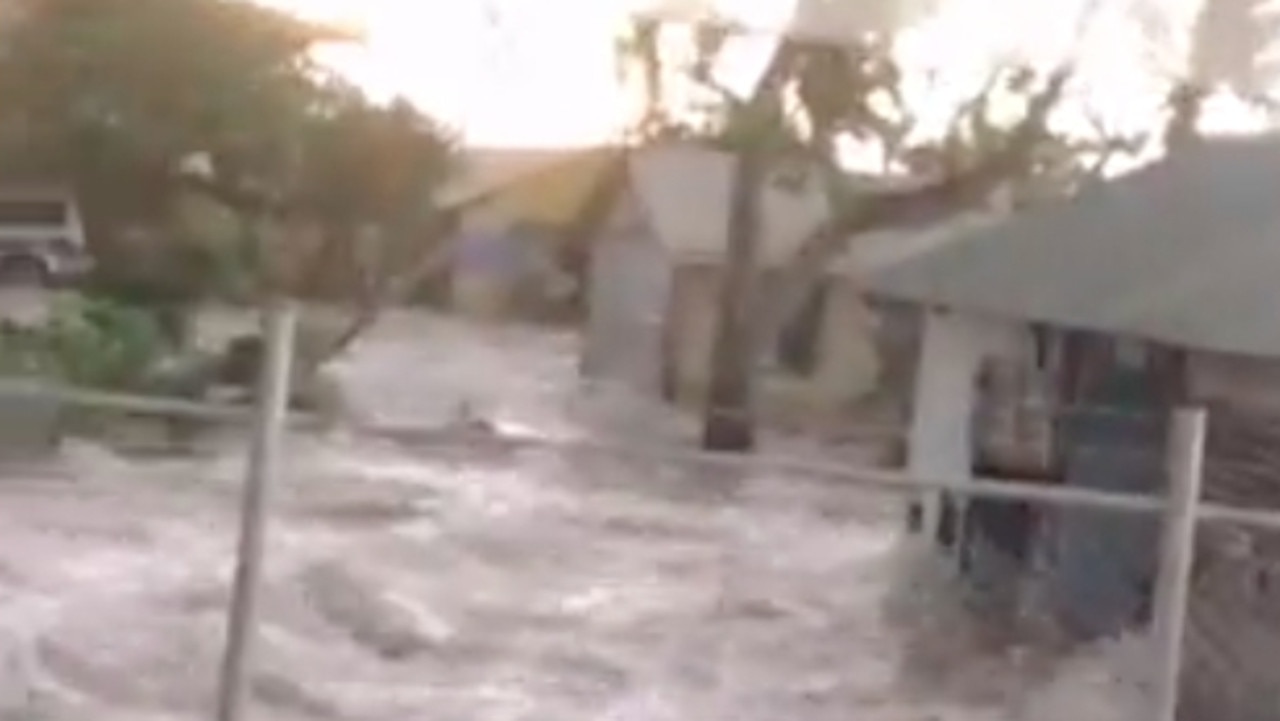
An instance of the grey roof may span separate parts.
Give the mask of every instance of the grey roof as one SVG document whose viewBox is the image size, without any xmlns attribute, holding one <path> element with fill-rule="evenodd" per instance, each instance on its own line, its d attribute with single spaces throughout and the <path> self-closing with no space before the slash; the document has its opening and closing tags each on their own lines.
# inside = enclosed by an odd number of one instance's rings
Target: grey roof
<svg viewBox="0 0 1280 721">
<path fill-rule="evenodd" d="M 1090 187 L 1071 201 L 1030 211 L 873 273 L 866 279 L 870 290 L 891 298 L 941 305 L 985 314 L 1123 334 L 1193 348 L 1265 356 L 1280 356 L 1280 133 L 1262 136 L 1214 139 L 1119 179 Z"/>
</svg>

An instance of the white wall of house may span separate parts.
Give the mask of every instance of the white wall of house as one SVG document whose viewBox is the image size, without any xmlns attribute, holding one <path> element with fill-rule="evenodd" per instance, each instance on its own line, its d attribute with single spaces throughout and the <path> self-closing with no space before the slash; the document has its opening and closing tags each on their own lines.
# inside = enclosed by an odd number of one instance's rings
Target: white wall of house
<svg viewBox="0 0 1280 721">
<path fill-rule="evenodd" d="M 909 427 L 907 463 L 908 471 L 917 476 L 940 478 L 968 477 L 971 473 L 973 458 L 972 422 L 977 399 L 976 382 L 983 360 L 992 357 L 1016 357 L 1026 349 L 1027 328 L 1020 323 L 941 311 L 931 311 L 926 314 L 918 364 L 914 400 Z M 931 532 L 938 520 L 937 494 L 930 494 L 925 498 L 926 530 Z"/>
<path fill-rule="evenodd" d="M 735 163 L 732 154 L 690 144 L 674 143 L 653 147 L 632 156 L 630 182 L 639 195 L 656 237 L 668 246 L 675 257 L 719 259 L 725 256 L 729 225 L 729 210 Z M 764 265 L 776 264 L 791 257 L 804 239 L 829 216 L 829 205 L 818 173 L 812 173 L 792 184 L 769 182 L 759 196 L 759 260 Z"/>
<path fill-rule="evenodd" d="M 881 361 L 877 344 L 876 319 L 855 283 L 846 279 L 830 284 L 827 308 L 820 339 L 818 368 L 813 379 L 814 390 L 819 398 L 825 398 L 834 403 L 850 403 L 866 396 L 875 390 L 881 377 Z"/>
<path fill-rule="evenodd" d="M 646 391 L 660 385 L 664 363 L 669 360 L 680 401 L 698 403 L 707 390 L 717 320 L 733 167 L 732 155 L 694 146 L 672 144 L 637 153 L 631 160 L 630 185 L 594 246 L 590 273 L 589 314 L 582 368 L 588 377 L 623 381 Z M 782 394 L 814 407 L 842 409 L 874 389 L 878 380 L 879 366 L 872 316 L 852 280 L 835 284 L 823 323 L 818 369 L 809 377 L 762 384 L 762 395 L 777 387 Z M 761 268 L 776 268 L 829 213 L 822 186 L 811 178 L 792 186 L 773 182 L 761 195 Z"/>
</svg>

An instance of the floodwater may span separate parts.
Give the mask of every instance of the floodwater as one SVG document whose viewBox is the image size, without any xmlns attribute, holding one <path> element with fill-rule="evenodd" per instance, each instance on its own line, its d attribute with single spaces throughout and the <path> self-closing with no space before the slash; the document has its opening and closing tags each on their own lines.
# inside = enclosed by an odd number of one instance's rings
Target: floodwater
<svg viewBox="0 0 1280 721">
<path fill-rule="evenodd" d="M 900 536 L 896 506 L 837 483 L 761 472 L 738 475 L 684 469 L 660 462 L 544 451 L 515 453 L 404 445 L 340 434 L 294 437 L 275 502 L 253 683 L 251 718 L 264 720 L 439 721 L 835 721 L 1108 721 L 1143 717 L 1132 673 L 1143 665 L 1140 642 L 1119 642 L 1070 656 L 1002 642 L 963 612 L 938 565 Z M 10 479 L 0 492 L 0 719 L 137 721 L 212 718 L 244 449 L 235 439 L 199 460 L 126 460 L 94 446 L 72 443 L 57 463 Z M 363 418 L 424 426 L 448 420 L 464 405 L 511 430 L 555 437 L 631 438 L 649 443 L 681 443 L 693 436 L 689 422 L 606 390 L 579 387 L 572 339 L 540 331 L 480 328 L 423 316 L 393 316 L 340 368 L 353 405 Z M 777 441 L 778 451 L 848 458 L 855 453 Z"/>
</svg>

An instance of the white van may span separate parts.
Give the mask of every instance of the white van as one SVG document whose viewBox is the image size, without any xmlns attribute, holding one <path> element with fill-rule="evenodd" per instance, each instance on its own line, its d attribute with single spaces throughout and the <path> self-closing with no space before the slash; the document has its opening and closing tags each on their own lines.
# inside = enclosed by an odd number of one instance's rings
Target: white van
<svg viewBox="0 0 1280 721">
<path fill-rule="evenodd" d="M 0 188 L 0 285 L 44 286 L 61 285 L 80 279 L 92 269 L 92 261 L 86 247 L 85 234 L 81 214 L 74 195 L 69 191 L 50 188 Z"/>
</svg>

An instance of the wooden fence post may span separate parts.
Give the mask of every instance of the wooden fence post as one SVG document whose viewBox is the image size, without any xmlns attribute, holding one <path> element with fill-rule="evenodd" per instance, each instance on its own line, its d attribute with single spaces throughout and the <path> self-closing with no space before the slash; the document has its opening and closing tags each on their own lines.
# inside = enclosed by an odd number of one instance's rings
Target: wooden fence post
<svg viewBox="0 0 1280 721">
<path fill-rule="evenodd" d="M 1176 721 L 1181 685 L 1183 653 L 1198 521 L 1198 507 L 1201 495 L 1207 420 L 1205 410 L 1181 410 L 1176 413 L 1170 439 L 1168 476 L 1169 480 L 1168 505 L 1164 521 L 1160 567 L 1154 604 L 1154 634 L 1156 645 L 1154 688 L 1155 707 L 1152 721 Z"/>
<path fill-rule="evenodd" d="M 258 391 L 256 420 L 242 503 L 238 552 L 232 599 L 228 614 L 226 642 L 221 672 L 217 711 L 217 721 L 241 721 L 244 716 L 254 636 L 269 496 L 274 479 L 288 411 L 297 311 L 291 303 L 282 301 L 271 305 L 266 312 L 266 350 Z"/>
</svg>

